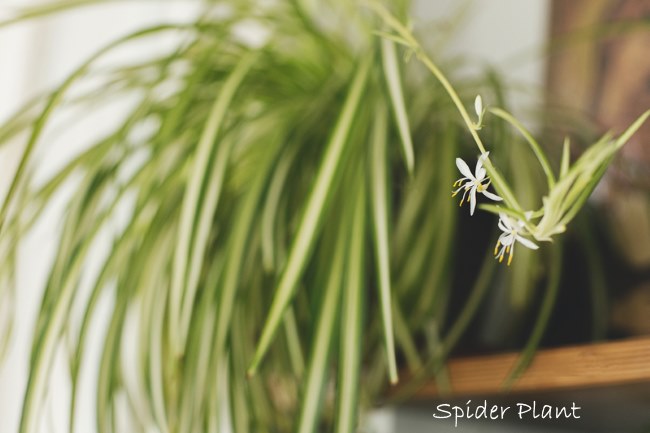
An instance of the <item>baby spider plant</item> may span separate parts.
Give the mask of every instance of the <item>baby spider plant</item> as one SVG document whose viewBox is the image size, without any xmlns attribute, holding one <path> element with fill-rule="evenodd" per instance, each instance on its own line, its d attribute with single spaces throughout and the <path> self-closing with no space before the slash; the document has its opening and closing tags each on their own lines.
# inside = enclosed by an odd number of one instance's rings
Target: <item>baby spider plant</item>
<svg viewBox="0 0 650 433">
<path fill-rule="evenodd" d="M 650 115 L 650 109 L 644 113 L 617 138 L 610 133 L 606 134 L 578 158 L 574 163 L 570 164 L 569 139 L 565 139 L 559 174 L 556 177 L 542 148 L 529 131 L 512 115 L 499 108 L 489 108 L 488 112 L 506 121 L 520 132 L 530 146 L 546 176 L 548 191 L 543 198 L 540 208 L 523 211 L 510 205 L 481 204 L 480 209 L 500 215 L 498 225 L 503 232 L 497 241 L 494 254 L 501 262 L 508 253 L 508 265 L 512 261 L 514 247 L 517 242 L 530 249 L 538 249 L 537 245 L 528 238 L 532 238 L 540 242 L 551 242 L 553 237 L 564 232 L 568 223 L 573 219 L 586 202 L 605 172 L 616 153 L 642 125 Z M 477 113 L 480 125 L 483 118 L 483 112 L 479 110 L 481 98 L 477 98 Z M 490 179 L 485 174 L 480 185 L 489 185 Z M 479 159 L 479 163 L 488 159 L 487 151 Z M 492 194 L 485 194 L 488 198 L 499 199 Z M 471 192 L 472 186 L 464 187 Z M 476 204 L 472 203 L 472 210 Z"/>
</svg>

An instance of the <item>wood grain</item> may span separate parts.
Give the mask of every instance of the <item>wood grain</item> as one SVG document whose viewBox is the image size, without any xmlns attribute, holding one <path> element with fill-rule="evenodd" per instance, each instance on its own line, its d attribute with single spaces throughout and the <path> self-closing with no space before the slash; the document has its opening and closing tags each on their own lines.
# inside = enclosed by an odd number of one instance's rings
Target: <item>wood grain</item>
<svg viewBox="0 0 650 433">
<path fill-rule="evenodd" d="M 613 342 L 540 350 L 531 365 L 512 388 L 512 392 L 536 392 L 608 386 L 645 382 L 650 384 L 650 338 L 645 337 Z M 454 359 L 448 363 L 452 396 L 497 394 L 502 391 L 502 385 L 517 359 L 518 353 L 505 354 Z M 434 383 L 422 387 L 415 396 L 416 399 L 434 398 L 440 396 Z"/>
</svg>

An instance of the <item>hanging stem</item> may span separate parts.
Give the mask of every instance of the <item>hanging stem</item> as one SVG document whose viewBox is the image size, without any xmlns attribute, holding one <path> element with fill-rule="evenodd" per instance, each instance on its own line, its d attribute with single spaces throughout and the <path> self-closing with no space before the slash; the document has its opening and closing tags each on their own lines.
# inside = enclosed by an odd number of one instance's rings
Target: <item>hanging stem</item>
<svg viewBox="0 0 650 433">
<path fill-rule="evenodd" d="M 402 24 L 382 5 L 374 1 L 366 4 L 376 12 L 388 26 L 398 33 L 399 37 L 396 41 L 406 45 L 437 79 L 448 94 L 456 107 L 476 144 L 481 154 L 485 154 L 487 151 L 477 131 L 474 123 L 471 119 L 458 94 L 446 77 L 433 61 L 429 58 L 412 34 L 410 30 Z M 488 158 L 483 162 L 486 169 L 492 180 L 495 189 L 504 200 L 508 206 L 518 211 L 523 212 L 522 208 L 505 181 Z"/>
</svg>

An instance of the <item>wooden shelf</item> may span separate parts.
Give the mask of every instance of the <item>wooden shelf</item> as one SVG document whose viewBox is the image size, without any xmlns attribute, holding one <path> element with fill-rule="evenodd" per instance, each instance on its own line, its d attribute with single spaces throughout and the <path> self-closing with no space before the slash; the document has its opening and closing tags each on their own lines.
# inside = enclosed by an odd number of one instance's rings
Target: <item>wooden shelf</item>
<svg viewBox="0 0 650 433">
<path fill-rule="evenodd" d="M 575 403 L 580 409 L 581 418 L 577 420 L 549 420 L 511 421 L 524 430 L 523 424 L 546 431 L 550 428 L 558 428 L 564 431 L 588 431 L 592 433 L 631 432 L 650 431 L 650 336 L 602 343 L 539 350 L 530 366 L 508 392 L 503 391 L 503 383 L 520 355 L 513 353 L 452 359 L 447 363 L 451 393 L 441 394 L 433 382 L 428 383 L 407 401 L 402 403 L 402 418 L 409 421 L 424 415 L 423 426 L 431 426 L 431 409 L 439 403 L 466 405 L 468 400 L 479 402 L 485 400 L 491 404 L 512 406 L 519 402 L 569 406 Z M 478 430 L 482 423 L 469 426 Z"/>
<path fill-rule="evenodd" d="M 539 350 L 531 365 L 512 388 L 511 392 L 549 392 L 594 387 L 604 387 L 643 383 L 650 384 L 650 338 L 646 337 L 612 342 Z M 519 356 L 517 353 L 504 354 L 453 359 L 448 364 L 452 396 L 499 394 L 503 383 Z M 439 393 L 434 383 L 430 383 L 421 388 L 414 397 L 418 399 L 429 399 L 439 397 Z"/>
</svg>

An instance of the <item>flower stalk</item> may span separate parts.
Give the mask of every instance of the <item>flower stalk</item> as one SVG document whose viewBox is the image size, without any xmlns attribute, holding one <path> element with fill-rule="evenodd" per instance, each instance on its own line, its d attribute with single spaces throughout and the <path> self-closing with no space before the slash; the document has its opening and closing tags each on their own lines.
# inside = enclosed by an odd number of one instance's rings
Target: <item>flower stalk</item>
<svg viewBox="0 0 650 433">
<path fill-rule="evenodd" d="M 471 216 L 475 211 L 478 192 L 494 201 L 502 202 L 501 205 L 484 204 L 479 206 L 483 210 L 499 215 L 499 227 L 503 232 L 496 244 L 495 255 L 500 262 L 508 255 L 507 263 L 511 264 L 516 243 L 520 243 L 530 249 L 538 249 L 537 245 L 526 237 L 531 237 L 540 242 L 551 242 L 553 237 L 566 231 L 566 227 L 584 205 L 617 152 L 650 116 L 650 110 L 646 111 L 625 131 L 616 139 L 607 133 L 570 167 L 569 160 L 568 138 L 565 142 L 562 160 L 557 178 L 542 147 L 529 131 L 513 115 L 498 107 L 486 107 L 481 96 L 477 95 L 474 101 L 474 109 L 478 120 L 472 120 L 463 102 L 448 79 L 426 53 L 407 27 L 401 23 L 380 3 L 372 1 L 367 4 L 383 20 L 385 25 L 395 32 L 381 35 L 407 47 L 409 56 L 413 54 L 435 77 L 443 87 L 456 107 L 480 153 L 475 172 L 471 172 L 467 164 L 460 157 L 455 160 L 462 177 L 453 184 L 452 198 L 463 191 L 460 203 L 469 202 Z M 538 209 L 524 210 L 513 193 L 513 188 L 492 163 L 487 150 L 479 134 L 484 127 L 485 113 L 492 114 L 508 123 L 522 135 L 536 157 L 547 179 L 548 192 L 542 200 L 542 206 Z M 490 183 L 495 188 L 496 194 L 486 191 Z"/>
</svg>

